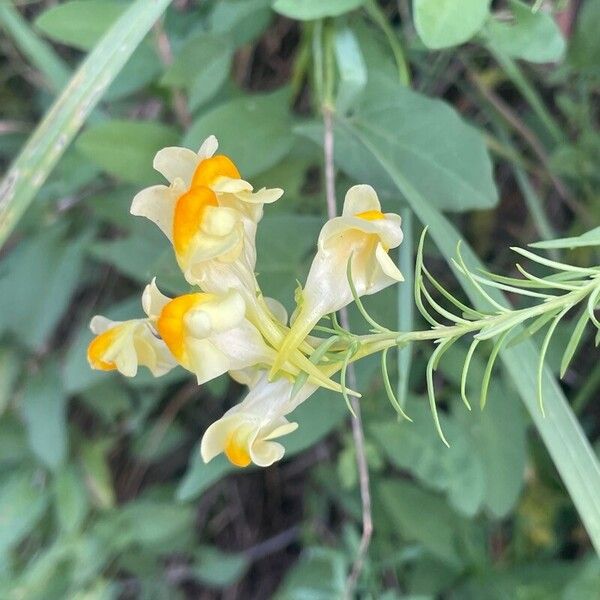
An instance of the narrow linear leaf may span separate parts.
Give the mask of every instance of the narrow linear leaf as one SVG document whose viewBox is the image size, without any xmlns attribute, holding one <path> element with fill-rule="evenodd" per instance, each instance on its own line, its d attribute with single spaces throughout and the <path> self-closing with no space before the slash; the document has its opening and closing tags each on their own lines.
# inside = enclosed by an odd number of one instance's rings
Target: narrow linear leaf
<svg viewBox="0 0 600 600">
<path fill-rule="evenodd" d="M 537 397 L 539 406 L 541 413 L 545 416 L 543 397 L 543 386 L 542 381 L 545 357 L 551 340 L 558 324 L 564 316 L 571 308 L 570 306 L 559 313 L 551 323 L 541 346 L 537 372 Z"/>
<path fill-rule="evenodd" d="M 532 336 L 558 314 L 559 309 L 541 315 L 531 323 L 523 327 L 521 332 L 509 341 L 507 345 L 510 346 L 515 345 L 521 342 L 525 339 Z"/>
<path fill-rule="evenodd" d="M 587 310 L 583 310 L 571 335 L 561 361 L 560 372 L 560 377 L 563 378 L 579 344 L 586 326 L 589 320 L 589 314 Z"/>
<path fill-rule="evenodd" d="M 480 339 L 475 338 L 470 345 L 466 356 L 461 375 L 461 397 L 465 405 L 470 412 L 472 410 L 466 394 L 466 386 L 468 375 L 470 365 L 476 349 L 480 342 Z"/>
<path fill-rule="evenodd" d="M 450 446 L 443 432 L 438 414 L 435 396 L 435 389 L 433 379 L 433 373 L 439 359 L 446 349 L 448 343 L 448 339 L 441 342 L 431 356 L 428 362 L 426 370 L 426 377 L 428 397 L 435 427 L 438 434 L 443 443 L 448 447 Z"/>
<path fill-rule="evenodd" d="M 506 330 L 499 338 L 494 345 L 485 368 L 481 389 L 480 398 L 480 408 L 483 410 L 486 404 L 489 386 L 494 365 L 496 361 L 499 352 L 507 336 L 510 332 L 510 330 Z"/>
</svg>

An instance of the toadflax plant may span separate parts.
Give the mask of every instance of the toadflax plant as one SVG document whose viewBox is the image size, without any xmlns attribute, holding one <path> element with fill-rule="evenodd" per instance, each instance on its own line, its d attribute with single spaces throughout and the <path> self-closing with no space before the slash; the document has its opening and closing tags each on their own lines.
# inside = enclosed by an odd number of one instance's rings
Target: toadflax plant
<svg viewBox="0 0 600 600">
<path fill-rule="evenodd" d="M 544 357 L 559 321 L 578 304 L 584 306 L 563 355 L 562 372 L 566 370 L 589 320 L 600 330 L 594 310 L 600 298 L 600 268 L 582 268 L 552 261 L 516 247 L 516 252 L 555 271 L 543 279 L 518 266 L 523 278 L 507 278 L 488 273 L 472 273 L 457 251 L 456 267 L 489 304 L 489 312 L 472 309 L 450 294 L 423 264 L 424 231 L 416 256 L 415 305 L 432 328 L 422 331 L 398 332 L 380 325 L 367 312 L 360 299 L 404 280 L 388 252 L 402 243 L 401 217 L 393 213 L 383 213 L 375 189 L 366 185 L 353 186 L 346 194 L 342 215 L 329 220 L 321 229 L 316 252 L 305 285 L 296 291 L 296 308 L 289 323 L 285 308 L 275 299 L 264 297 L 255 275 L 256 254 L 255 235 L 265 205 L 274 202 L 284 193 L 279 188 L 254 190 L 227 156 L 217 154 L 218 141 L 211 135 L 197 153 L 184 148 L 166 148 L 157 153 L 153 165 L 170 183 L 144 189 L 134 197 L 130 213 L 151 219 L 171 241 L 179 265 L 188 283 L 199 290 L 172 299 L 162 294 L 155 280 L 146 285 L 141 302 L 146 317 L 118 323 L 96 315 L 90 323 L 95 336 L 88 348 L 88 360 L 93 369 L 116 370 L 129 377 L 135 375 L 139 366 L 145 366 L 157 377 L 179 365 L 193 373 L 200 385 L 225 373 L 249 388 L 246 397 L 207 429 L 201 441 L 201 454 L 206 463 L 222 452 L 235 466 L 268 466 L 284 457 L 285 447 L 276 440 L 295 430 L 298 424 L 288 419 L 291 413 L 320 387 L 340 393 L 346 400 L 359 394 L 345 385 L 348 364 L 375 353 L 381 354 L 383 383 L 390 401 L 400 415 L 409 419 L 395 397 L 387 369 L 387 352 L 416 341 L 432 340 L 437 344 L 427 365 L 427 385 L 434 422 L 442 442 L 448 444 L 438 420 L 432 375 L 443 355 L 459 338 L 472 339 L 463 369 L 461 391 L 465 405 L 471 409 L 465 391 L 469 365 L 478 346 L 489 339 L 493 342 L 481 388 L 480 405 L 484 407 L 494 363 L 502 344 L 515 343 L 547 325 L 538 370 L 538 396 L 542 412 L 541 376 Z M 357 335 L 340 326 L 334 314 L 354 301 L 371 328 L 370 334 Z M 516 311 L 500 305 L 485 291 L 486 286 L 534 298 L 537 304 Z M 330 319 L 326 326 L 318 324 L 325 318 Z"/>
</svg>

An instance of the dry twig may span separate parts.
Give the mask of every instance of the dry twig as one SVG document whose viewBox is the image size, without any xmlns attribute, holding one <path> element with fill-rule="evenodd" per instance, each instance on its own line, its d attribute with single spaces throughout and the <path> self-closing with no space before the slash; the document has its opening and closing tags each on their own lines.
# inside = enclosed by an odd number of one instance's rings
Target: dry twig
<svg viewBox="0 0 600 600">
<path fill-rule="evenodd" d="M 346 584 L 346 597 L 351 598 L 361 573 L 371 540 L 373 529 L 369 475 L 368 465 L 366 457 L 364 433 L 359 400 L 353 396 L 350 401 L 356 418 L 352 418 L 352 429 L 359 480 L 362 509 L 362 534 L 359 548 Z M 334 218 L 337 214 L 337 208 L 335 190 L 334 155 L 334 139 L 332 115 L 331 109 L 325 105 L 323 109 L 324 133 L 324 149 L 326 197 L 328 218 Z M 356 377 L 354 366 L 350 365 L 348 369 L 348 382 L 351 389 L 356 389 Z M 348 309 L 344 308 L 340 312 L 340 322 L 345 329 L 349 329 Z"/>
</svg>

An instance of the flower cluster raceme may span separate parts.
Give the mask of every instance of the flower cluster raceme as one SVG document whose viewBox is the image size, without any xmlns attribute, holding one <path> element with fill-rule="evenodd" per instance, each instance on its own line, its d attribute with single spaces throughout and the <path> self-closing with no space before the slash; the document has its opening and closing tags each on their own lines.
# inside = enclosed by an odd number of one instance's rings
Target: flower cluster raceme
<svg viewBox="0 0 600 600">
<path fill-rule="evenodd" d="M 296 294 L 297 306 L 290 326 L 285 309 L 278 301 L 263 296 L 255 275 L 257 226 L 263 215 L 263 206 L 279 199 L 284 192 L 277 188 L 256 190 L 242 178 L 232 159 L 217 153 L 218 143 L 211 135 L 196 153 L 188 149 L 172 147 L 159 151 L 154 160 L 154 168 L 163 175 L 170 185 L 156 185 L 140 191 L 133 200 L 130 213 L 153 220 L 171 242 L 179 265 L 192 290 L 172 299 L 161 292 L 154 279 L 146 287 L 140 300 L 146 317 L 117 323 L 96 315 L 89 324 L 95 336 L 88 348 L 88 361 L 93 369 L 116 370 L 128 377 L 136 375 L 139 366 L 146 366 L 154 376 L 161 376 L 178 365 L 192 372 L 200 385 L 227 372 L 250 389 L 243 400 L 207 429 L 201 443 L 202 458 L 207 462 L 222 452 L 236 466 L 267 466 L 282 458 L 285 448 L 275 440 L 297 429 L 297 423 L 288 421 L 288 415 L 319 387 L 341 392 L 342 386 L 330 378 L 341 366 L 335 361 L 316 360 L 322 340 L 310 335 L 316 324 L 325 316 L 346 306 L 357 296 L 370 295 L 403 278 L 387 253 L 403 241 L 399 215 L 384 212 L 372 187 L 360 184 L 347 191 L 342 216 L 329 220 L 321 230 L 316 253 L 305 286 Z M 350 263 L 353 286 L 346 273 Z"/>
</svg>

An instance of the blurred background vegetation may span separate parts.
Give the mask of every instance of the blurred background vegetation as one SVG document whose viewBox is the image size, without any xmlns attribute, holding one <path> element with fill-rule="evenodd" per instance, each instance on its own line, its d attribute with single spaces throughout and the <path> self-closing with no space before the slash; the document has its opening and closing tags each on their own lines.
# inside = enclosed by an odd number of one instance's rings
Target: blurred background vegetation
<svg viewBox="0 0 600 600">
<path fill-rule="evenodd" d="M 509 246 L 580 234 L 598 224 L 600 213 L 600 136 L 597 129 L 600 85 L 600 1 L 466 2 L 460 15 L 439 23 L 429 14 L 432 2 L 337 0 L 174 0 L 132 55 L 49 176 L 0 253 L 0 599 L 239 598 L 325 599 L 342 597 L 346 576 L 357 550 L 361 527 L 360 497 L 347 409 L 341 397 L 320 392 L 297 412 L 302 427 L 288 438 L 285 461 L 267 469 L 236 470 L 220 459 L 203 466 L 197 444 L 206 427 L 241 397 L 242 387 L 225 377 L 199 388 L 183 369 L 155 381 L 147 372 L 134 379 L 89 370 L 85 356 L 89 319 L 96 312 L 123 319 L 139 314 L 140 289 L 155 275 L 165 292 L 180 293 L 186 289 L 167 242 L 152 224 L 128 215 L 134 192 L 161 180 L 151 167 L 154 153 L 163 146 L 179 144 L 194 148 L 211 133 L 253 184 L 284 187 L 286 196 L 268 209 L 259 229 L 259 278 L 264 290 L 291 307 L 296 278 L 302 281 L 325 213 L 317 40 L 324 39 L 334 47 L 338 197 L 355 181 L 374 183 L 388 210 L 403 211 L 407 236 L 399 261 L 410 266 L 419 229 L 387 172 L 363 159 L 356 133 L 388 129 L 383 155 L 406 165 L 409 179 L 431 206 L 447 213 L 491 271 L 516 274 Z M 431 348 L 424 347 L 397 362 L 415 424 L 397 422 L 383 390 L 377 360 L 358 365 L 372 490 L 375 534 L 356 593 L 360 598 L 600 599 L 600 565 L 571 500 L 517 393 L 514 379 L 498 368 L 485 411 L 465 412 L 459 397 L 459 374 L 466 347 L 448 353 L 435 376 L 444 429 L 452 445 L 447 451 L 436 436 L 427 407 L 424 370 Z M 79 63 L 132 2 L 113 0 L 2 0 L 0 14 L 0 168 L 5 171 Z M 600 451 L 600 371 L 592 337 L 566 375 L 563 387 L 590 440 Z M 379 321 L 405 329 L 424 325 L 412 316 L 411 293 L 389 289 L 367 304 Z M 450 289 L 458 290 L 442 256 L 431 249 L 427 264 Z M 566 255 L 574 264 L 596 264 L 595 249 L 581 248 Z M 548 360 L 555 373 L 570 330 L 565 324 L 555 355 Z M 474 390 L 485 368 L 485 355 L 472 363 Z M 453 3 L 439 0 L 437 11 Z"/>
</svg>

